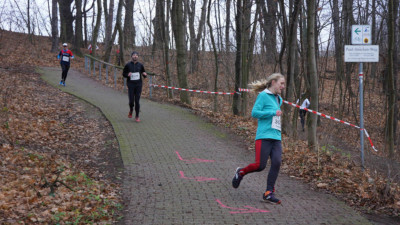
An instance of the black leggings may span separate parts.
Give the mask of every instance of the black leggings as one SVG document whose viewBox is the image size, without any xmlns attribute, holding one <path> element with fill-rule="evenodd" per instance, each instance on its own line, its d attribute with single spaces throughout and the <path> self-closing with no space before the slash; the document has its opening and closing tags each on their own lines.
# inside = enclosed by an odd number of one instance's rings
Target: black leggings
<svg viewBox="0 0 400 225">
<path fill-rule="evenodd" d="M 268 176 L 267 181 L 267 191 L 273 191 L 278 175 L 280 169 L 281 163 L 282 148 L 280 140 L 266 139 L 260 139 L 256 141 L 255 148 L 256 152 L 255 163 L 250 164 L 246 167 L 242 169 L 243 175 L 254 172 L 259 172 L 265 169 L 269 156 L 271 159 L 271 165 Z"/>
<path fill-rule="evenodd" d="M 133 110 L 134 105 L 135 107 L 136 118 L 137 117 L 139 117 L 140 105 L 140 103 L 139 102 L 142 90 L 142 85 L 136 85 L 134 86 L 128 86 L 128 90 L 129 102 L 130 112 L 134 111 Z"/>
<path fill-rule="evenodd" d="M 300 114 L 301 123 L 303 131 L 304 129 L 305 121 L 305 117 L 307 112 L 308 111 L 300 109 L 299 116 Z"/>
<path fill-rule="evenodd" d="M 65 82 L 70 66 L 69 64 L 61 64 L 62 70 L 62 81 Z"/>
</svg>

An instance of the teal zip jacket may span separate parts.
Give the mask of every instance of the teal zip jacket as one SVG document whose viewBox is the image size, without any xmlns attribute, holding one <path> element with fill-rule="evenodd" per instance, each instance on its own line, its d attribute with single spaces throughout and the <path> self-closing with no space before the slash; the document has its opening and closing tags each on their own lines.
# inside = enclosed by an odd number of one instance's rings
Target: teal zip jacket
<svg viewBox="0 0 400 225">
<path fill-rule="evenodd" d="M 274 94 L 267 89 L 259 93 L 256 100 L 252 110 L 252 117 L 258 119 L 258 125 L 255 140 L 264 139 L 268 139 L 281 140 L 281 131 L 277 129 L 272 128 L 272 121 L 274 116 L 276 116 L 276 111 L 281 109 L 279 108 L 282 104 L 282 99 L 278 94 L 279 100 L 279 105 Z"/>
</svg>

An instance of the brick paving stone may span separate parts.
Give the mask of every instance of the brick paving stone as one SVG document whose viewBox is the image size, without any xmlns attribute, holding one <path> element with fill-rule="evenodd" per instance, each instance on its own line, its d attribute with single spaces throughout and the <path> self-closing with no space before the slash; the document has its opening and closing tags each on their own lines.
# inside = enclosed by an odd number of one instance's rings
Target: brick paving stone
<svg viewBox="0 0 400 225">
<path fill-rule="evenodd" d="M 128 118 L 128 99 L 127 94 L 102 85 L 93 78 L 71 69 L 65 87 L 59 87 L 60 68 L 41 68 L 44 80 L 64 91 L 83 99 L 98 107 L 111 123 L 118 139 L 121 153 L 127 175 L 124 179 L 124 197 L 127 203 L 122 224 L 311 224 L 371 224 L 367 219 L 331 195 L 311 190 L 308 185 L 281 173 L 276 184 L 276 196 L 282 200 L 282 204 L 277 206 L 262 202 L 261 197 L 266 185 L 267 170 L 246 176 L 238 189 L 232 189 L 231 180 L 237 166 L 244 166 L 254 160 L 254 154 L 244 150 L 243 145 L 238 138 L 233 137 L 194 115 L 187 109 L 172 105 L 153 102 L 142 97 L 141 102 L 140 124 Z M 186 162 L 178 159 L 177 150 L 183 159 L 190 160 L 194 158 L 211 160 L 216 162 Z M 245 213 L 249 207 L 270 212 Z M 219 180 L 203 181 L 196 181 L 195 177 L 216 178 Z M 182 179 L 180 171 L 184 172 L 185 177 L 193 179 Z M 226 206 L 232 208 L 223 208 L 216 199 Z"/>
</svg>

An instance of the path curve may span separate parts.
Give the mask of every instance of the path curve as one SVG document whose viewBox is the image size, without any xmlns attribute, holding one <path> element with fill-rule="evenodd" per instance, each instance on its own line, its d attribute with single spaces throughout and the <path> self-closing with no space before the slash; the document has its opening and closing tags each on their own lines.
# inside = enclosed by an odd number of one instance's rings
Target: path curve
<svg viewBox="0 0 400 225">
<path fill-rule="evenodd" d="M 61 72 L 59 68 L 41 68 L 42 78 L 52 85 L 87 101 L 100 108 L 112 125 L 117 136 L 124 165 L 127 175 L 124 179 L 124 198 L 127 203 L 122 224 L 291 224 L 371 224 L 368 220 L 341 201 L 330 195 L 310 190 L 309 186 L 284 174 L 280 174 L 276 185 L 277 195 L 283 203 L 278 206 L 262 202 L 261 197 L 266 185 L 267 170 L 246 176 L 238 189 L 231 188 L 231 180 L 236 166 L 244 166 L 254 160 L 254 154 L 244 150 L 241 144 L 235 139 L 194 115 L 187 109 L 172 105 L 153 102 L 143 98 L 141 100 L 141 122 L 137 123 L 127 117 L 128 111 L 128 98 L 126 94 L 108 87 L 73 69 L 69 71 L 66 87 L 58 86 Z"/>
</svg>

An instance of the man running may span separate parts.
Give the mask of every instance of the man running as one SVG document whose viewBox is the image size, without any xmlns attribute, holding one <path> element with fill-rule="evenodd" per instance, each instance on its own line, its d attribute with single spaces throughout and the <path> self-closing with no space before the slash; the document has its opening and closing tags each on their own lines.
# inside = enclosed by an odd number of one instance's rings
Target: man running
<svg viewBox="0 0 400 225">
<path fill-rule="evenodd" d="M 129 106 L 130 110 L 128 116 L 128 118 L 132 118 L 133 107 L 135 106 L 135 120 L 136 122 L 140 122 L 139 116 L 140 106 L 139 102 L 142 90 L 142 74 L 144 78 L 148 77 L 144 67 L 138 60 L 139 55 L 138 52 L 134 51 L 131 55 L 131 61 L 125 65 L 124 69 L 123 70 L 123 77 L 127 78 L 128 93 L 129 99 Z"/>
<path fill-rule="evenodd" d="M 309 108 L 310 104 L 310 102 L 306 96 L 304 92 L 301 96 L 302 97 L 300 98 L 305 100 L 303 101 L 300 109 L 299 114 L 301 121 L 302 130 L 304 133 L 305 118 L 307 111 L 303 108 Z M 299 104 L 299 100 L 300 102 L 299 98 L 296 103 L 297 104 Z"/>
<path fill-rule="evenodd" d="M 65 86 L 65 82 L 70 66 L 70 60 L 74 58 L 73 54 L 72 53 L 67 47 L 68 47 L 67 43 L 65 43 L 63 44 L 63 48 L 59 53 L 57 58 L 60 60 L 60 64 L 62 69 L 62 73 L 61 80 L 59 84 Z"/>
</svg>

